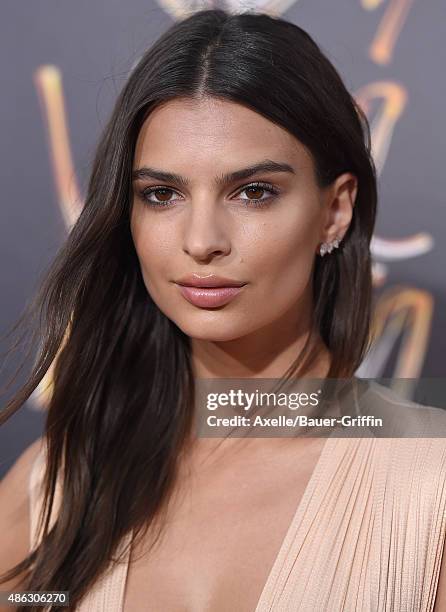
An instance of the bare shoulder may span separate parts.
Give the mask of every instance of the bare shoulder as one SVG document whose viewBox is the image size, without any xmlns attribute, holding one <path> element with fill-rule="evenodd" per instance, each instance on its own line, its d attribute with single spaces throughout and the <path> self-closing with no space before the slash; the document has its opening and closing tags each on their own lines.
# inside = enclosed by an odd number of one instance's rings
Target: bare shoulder
<svg viewBox="0 0 446 612">
<path fill-rule="evenodd" d="M 31 470 L 35 460 L 43 445 L 43 438 L 39 437 L 36 441 L 31 444 L 24 450 L 4 477 L 0 483 L 0 575 L 11 569 L 14 565 L 23 560 L 29 552 L 30 529 L 29 494 L 29 481 Z M 20 583 L 20 576 L 11 581 L 0 584 L 0 590 L 10 590 Z"/>
</svg>

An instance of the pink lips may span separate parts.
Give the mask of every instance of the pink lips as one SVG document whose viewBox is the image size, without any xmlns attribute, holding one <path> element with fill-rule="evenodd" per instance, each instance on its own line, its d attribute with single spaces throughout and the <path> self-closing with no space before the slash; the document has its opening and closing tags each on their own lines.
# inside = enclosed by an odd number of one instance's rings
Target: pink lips
<svg viewBox="0 0 446 612">
<path fill-rule="evenodd" d="M 196 306 L 201 307 L 216 307 L 224 305 L 231 301 L 243 288 L 244 285 L 237 287 L 197 287 L 177 284 L 180 291 L 187 301 Z"/>
</svg>

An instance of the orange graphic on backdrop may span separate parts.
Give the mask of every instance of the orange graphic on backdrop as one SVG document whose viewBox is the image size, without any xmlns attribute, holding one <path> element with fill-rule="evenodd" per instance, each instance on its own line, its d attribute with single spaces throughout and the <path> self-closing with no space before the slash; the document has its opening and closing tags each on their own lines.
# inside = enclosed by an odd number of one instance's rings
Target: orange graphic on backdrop
<svg viewBox="0 0 446 612">
<path fill-rule="evenodd" d="M 378 175 L 380 175 L 386 162 L 395 128 L 402 115 L 407 104 L 407 92 L 404 86 L 394 81 L 378 81 L 364 86 L 356 92 L 355 98 L 367 116 L 370 123 L 372 146 L 372 152 Z M 379 270 L 380 274 L 379 283 L 380 285 L 387 274 L 387 268 L 383 262 L 402 260 L 418 256 L 430 251 L 433 247 L 433 236 L 426 232 L 418 232 L 408 237 L 393 239 L 386 239 L 374 236 L 372 240 L 371 248 L 375 261 L 381 263 Z"/>
<path fill-rule="evenodd" d="M 413 0 L 390 0 L 380 23 L 378 29 L 369 49 L 369 57 L 378 64 L 385 65 L 389 64 L 393 57 L 395 45 L 403 27 L 412 4 Z M 362 6 L 367 10 L 374 10 L 383 3 L 383 0 L 362 0 Z"/>
<path fill-rule="evenodd" d="M 434 307 L 434 297 L 428 292 L 420 289 L 409 287 L 393 286 L 382 294 L 375 305 L 371 330 L 371 335 L 373 343 L 366 360 L 360 367 L 357 372 L 359 376 L 368 377 L 378 377 L 383 375 L 384 368 L 396 343 L 402 338 L 395 368 L 392 375 L 395 379 L 390 387 L 402 396 L 407 396 L 414 388 L 416 380 L 411 389 L 407 381 L 400 383 L 398 379 L 417 379 L 421 374 L 426 352 L 428 347 Z"/>
<path fill-rule="evenodd" d="M 78 186 L 70 147 L 61 74 L 60 70 L 54 65 L 45 65 L 37 69 L 34 75 L 34 80 L 39 97 L 45 121 L 50 154 L 58 201 L 67 229 L 72 228 L 82 209 L 83 203 Z"/>
</svg>

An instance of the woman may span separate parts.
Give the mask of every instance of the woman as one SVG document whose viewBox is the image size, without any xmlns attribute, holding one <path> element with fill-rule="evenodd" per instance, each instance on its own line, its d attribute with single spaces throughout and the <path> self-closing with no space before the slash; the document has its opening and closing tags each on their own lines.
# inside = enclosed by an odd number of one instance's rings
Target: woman
<svg viewBox="0 0 446 612">
<path fill-rule="evenodd" d="M 370 243 L 376 215 L 376 182 L 366 120 L 328 60 L 304 30 L 281 19 L 254 13 L 231 15 L 221 10 L 204 10 L 174 25 L 142 56 L 121 93 L 97 150 L 84 208 L 41 291 L 35 311 L 44 313 L 43 346 L 32 378 L 5 411 L 6 419 L 33 391 L 57 355 L 53 387 L 44 436 L 8 475 L 2 488 L 10 494 L 24 474 L 30 478 L 31 553 L 6 579 L 23 576 L 22 590 L 69 591 L 72 610 L 222 611 L 311 610 L 432 610 L 444 533 L 445 496 L 431 496 L 445 480 L 442 441 L 307 437 L 206 439 L 195 436 L 196 382 L 202 379 L 247 379 L 352 378 L 368 346 L 371 303 Z M 419 459 L 406 473 L 416 485 L 429 471 L 431 485 L 417 505 L 427 519 L 415 533 L 412 514 L 404 534 L 395 508 L 407 508 L 407 490 L 396 496 L 387 476 L 401 478 L 409 455 Z M 17 553 L 17 525 L 3 523 L 5 536 L 2 572 L 30 552 Z M 398 537 L 385 529 L 398 522 Z M 39 532 L 37 517 L 46 518 Z"/>
</svg>

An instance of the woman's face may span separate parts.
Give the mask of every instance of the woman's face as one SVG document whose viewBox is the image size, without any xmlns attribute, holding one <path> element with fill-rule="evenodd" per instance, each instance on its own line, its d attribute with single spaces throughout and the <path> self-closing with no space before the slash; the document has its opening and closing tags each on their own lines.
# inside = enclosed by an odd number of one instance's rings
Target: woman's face
<svg viewBox="0 0 446 612">
<path fill-rule="evenodd" d="M 131 218 L 131 230 L 147 291 L 163 313 L 191 338 L 215 341 L 234 340 L 280 321 L 281 325 L 296 326 L 308 311 L 311 295 L 311 276 L 319 243 L 344 234 L 350 221 L 352 204 L 344 189 L 348 176 L 323 191 L 317 186 L 312 158 L 302 144 L 285 130 L 253 111 L 236 103 L 207 98 L 199 101 L 177 99 L 166 103 L 152 112 L 143 125 L 138 138 L 134 159 L 134 194 Z M 205 297 L 206 303 L 196 302 L 192 291 L 182 290 L 177 283 L 185 276 L 201 277 L 220 276 L 245 284 L 222 306 Z M 244 170 L 258 165 L 266 167 L 255 172 Z"/>
</svg>

